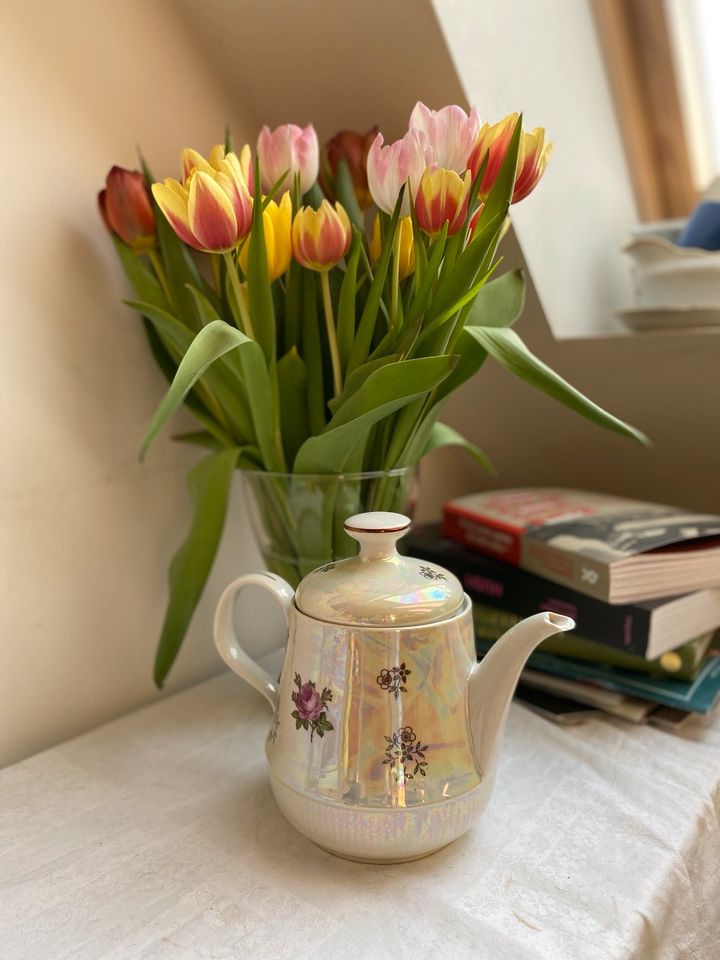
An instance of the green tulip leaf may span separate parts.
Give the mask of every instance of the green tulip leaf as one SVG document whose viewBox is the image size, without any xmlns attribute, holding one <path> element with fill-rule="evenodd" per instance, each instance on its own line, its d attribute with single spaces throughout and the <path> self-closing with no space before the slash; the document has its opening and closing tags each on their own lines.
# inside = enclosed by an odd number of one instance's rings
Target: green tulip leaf
<svg viewBox="0 0 720 960">
<path fill-rule="evenodd" d="M 128 278 L 137 298 L 161 309 L 168 311 L 171 307 L 159 281 L 144 259 L 135 254 L 129 246 L 113 235 L 113 240 L 115 248 L 125 273 Z"/>
<path fill-rule="evenodd" d="M 488 327 L 510 327 L 522 313 L 525 296 L 525 285 L 522 269 L 516 269 L 505 274 L 483 286 L 476 297 L 471 307 L 465 325 Z"/>
<path fill-rule="evenodd" d="M 211 450 L 218 450 L 223 449 L 225 445 L 221 443 L 208 431 L 193 431 L 184 433 L 172 435 L 172 440 L 176 442 Z"/>
<path fill-rule="evenodd" d="M 248 442 L 254 438 L 254 428 L 248 412 L 247 403 L 244 397 L 244 386 L 238 378 L 237 372 L 226 365 L 219 365 L 211 369 L 207 369 L 198 384 L 203 393 L 203 397 L 207 396 L 206 405 L 216 420 L 221 421 L 227 427 L 225 420 L 231 420 L 232 429 L 237 431 L 240 442 Z M 176 351 L 178 356 L 182 358 L 190 348 L 194 339 L 193 333 L 171 314 L 149 304 L 136 301 L 123 301 L 149 319 L 162 338 Z M 189 394 L 183 399 L 187 406 L 191 406 L 188 400 Z M 236 445 L 235 439 L 229 445 Z"/>
<path fill-rule="evenodd" d="M 469 326 L 464 329 L 479 343 L 484 350 L 509 372 L 552 397 L 595 424 L 649 446 L 649 440 L 642 432 L 618 419 L 587 398 L 544 363 L 532 354 L 517 334 L 510 329 Z"/>
<path fill-rule="evenodd" d="M 403 201 L 405 186 L 400 192 L 391 218 L 386 239 L 374 271 L 372 283 L 361 315 L 347 367 L 349 373 L 365 362 L 368 356 L 376 327 L 378 311 L 381 305 L 383 289 L 392 253 L 393 241 Z"/>
<path fill-rule="evenodd" d="M 505 214 L 500 214 L 485 220 L 473 239 L 457 258 L 453 266 L 447 271 L 443 270 L 442 281 L 427 311 L 427 323 L 431 322 L 448 311 L 454 303 L 458 302 L 474 284 L 485 263 L 491 259 L 496 239 L 504 221 Z"/>
<path fill-rule="evenodd" d="M 415 293 L 405 320 L 406 326 L 413 324 L 416 319 L 421 317 L 424 312 L 429 297 L 437 280 L 437 274 L 445 248 L 447 233 L 447 223 L 444 223 L 441 232 L 433 243 L 429 258 L 427 258 L 422 273 L 422 279 Z M 416 251 L 420 249 L 424 250 L 422 234 L 418 227 L 413 237 Z"/>
<path fill-rule="evenodd" d="M 268 368 L 275 363 L 276 343 L 276 324 L 271 285 L 269 278 L 263 219 L 263 200 L 258 158 L 256 156 L 254 173 L 255 193 L 253 206 L 251 239 L 248 251 L 247 280 L 249 313 L 252 318 L 253 332 L 255 338 L 262 348 Z"/>
<path fill-rule="evenodd" d="M 461 435 L 458 431 L 446 424 L 439 422 L 434 422 L 431 426 L 422 451 L 420 457 L 424 456 L 435 449 L 448 446 L 460 446 L 465 450 L 489 473 L 496 475 L 497 471 L 487 456 L 481 449 Z"/>
<path fill-rule="evenodd" d="M 285 276 L 285 288 L 286 292 L 284 318 L 284 345 L 286 353 L 293 347 L 300 348 L 302 306 L 303 270 L 297 262 L 292 258 Z"/>
<path fill-rule="evenodd" d="M 292 347 L 278 362 L 276 368 L 279 390 L 280 418 L 284 451 L 287 462 L 292 463 L 298 450 L 309 435 L 309 429 L 307 407 L 307 369 L 296 348 Z"/>
<path fill-rule="evenodd" d="M 373 359 L 352 371 L 345 382 L 343 392 L 338 396 L 328 401 L 328 407 L 334 415 L 348 398 L 358 390 L 372 373 L 386 365 L 400 360 L 400 354 L 391 354 Z"/>
<path fill-rule="evenodd" d="M 316 279 L 314 273 L 306 270 L 303 274 L 302 281 L 303 285 L 302 296 L 303 309 L 302 316 L 302 333 L 303 355 L 307 372 L 307 403 L 309 427 L 312 434 L 320 434 L 326 424 L 326 416 L 324 384 L 323 357 L 318 316 Z"/>
<path fill-rule="evenodd" d="M 347 213 L 350 220 L 360 231 L 364 231 L 364 218 L 356 197 L 351 173 L 344 157 L 340 157 L 338 163 L 335 176 L 334 191 L 336 199 L 341 203 Z"/>
<path fill-rule="evenodd" d="M 152 418 L 142 444 L 141 457 L 163 427 L 181 405 L 191 387 L 215 362 L 231 350 L 239 348 L 245 388 L 252 399 L 250 409 L 254 431 L 266 469 L 284 471 L 285 464 L 276 443 L 272 415 L 272 400 L 269 378 L 262 351 L 258 344 L 240 331 L 222 321 L 213 321 L 199 332 L 188 348 L 179 366 L 173 382 Z"/>
<path fill-rule="evenodd" d="M 294 473 L 341 473 L 350 458 L 365 440 L 372 426 L 385 417 L 415 400 L 425 396 L 451 372 L 457 361 L 456 356 L 443 356 L 403 361 L 389 364 L 375 371 L 335 414 L 323 433 L 309 438 L 300 449 L 294 462 Z"/>
<path fill-rule="evenodd" d="M 232 478 L 238 458 L 238 449 L 231 448 L 210 455 L 195 466 L 188 476 L 188 486 L 193 506 L 193 517 L 187 537 L 173 558 L 169 570 L 169 600 L 156 653 L 154 676 L 156 685 L 161 688 L 177 655 L 213 565 L 225 522 Z"/>
<path fill-rule="evenodd" d="M 363 240 L 358 232 L 354 232 L 353 244 L 340 290 L 337 314 L 337 341 L 342 371 L 346 371 L 352 349 L 355 332 L 357 272 Z"/>
</svg>

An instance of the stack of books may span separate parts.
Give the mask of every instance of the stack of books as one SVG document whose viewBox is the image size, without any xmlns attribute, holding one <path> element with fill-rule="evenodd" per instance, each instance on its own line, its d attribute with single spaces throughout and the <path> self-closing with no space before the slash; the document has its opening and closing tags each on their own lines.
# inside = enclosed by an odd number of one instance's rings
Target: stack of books
<svg viewBox="0 0 720 960">
<path fill-rule="evenodd" d="M 407 553 L 442 565 L 458 576 L 472 600 L 478 653 L 481 657 L 502 633 L 520 619 L 541 611 L 553 611 L 574 618 L 576 631 L 548 639 L 530 656 L 517 695 L 538 711 L 561 722 L 575 722 L 600 711 L 638 722 L 648 721 L 673 728 L 695 714 L 710 714 L 720 697 L 720 518 L 665 506 L 575 490 L 530 488 L 487 492 L 449 501 L 443 508 L 443 523 L 416 528 L 406 539 Z"/>
</svg>

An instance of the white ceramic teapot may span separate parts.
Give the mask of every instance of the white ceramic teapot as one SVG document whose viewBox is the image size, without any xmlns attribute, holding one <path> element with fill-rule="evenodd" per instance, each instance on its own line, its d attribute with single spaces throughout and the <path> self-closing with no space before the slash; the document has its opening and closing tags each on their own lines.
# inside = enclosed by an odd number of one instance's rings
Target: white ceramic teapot
<svg viewBox="0 0 720 960">
<path fill-rule="evenodd" d="M 409 529 L 409 518 L 395 513 L 367 513 L 348 518 L 344 529 L 361 544 L 357 557 L 322 566 L 304 578 L 295 594 L 285 581 L 271 573 L 252 574 L 234 581 L 222 595 L 215 617 L 215 644 L 227 665 L 266 696 L 275 711 L 266 744 L 272 790 L 282 812 L 295 827 L 320 846 L 342 857 L 369 862 L 398 862 L 417 859 L 443 847 L 467 831 L 486 806 L 492 788 L 499 743 L 512 694 L 526 658 L 544 638 L 575 627 L 571 618 L 543 612 L 521 622 L 503 636 L 479 665 L 476 660 L 470 600 L 454 575 L 431 563 L 398 555 L 395 542 Z M 244 652 L 235 633 L 232 608 L 238 592 L 253 585 L 273 593 L 287 617 L 289 638 L 278 683 Z"/>
</svg>

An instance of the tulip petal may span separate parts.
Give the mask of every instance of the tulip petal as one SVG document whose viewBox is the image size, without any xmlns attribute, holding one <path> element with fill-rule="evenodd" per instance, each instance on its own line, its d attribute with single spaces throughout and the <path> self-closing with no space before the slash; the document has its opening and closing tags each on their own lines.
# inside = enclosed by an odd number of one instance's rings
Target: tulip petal
<svg viewBox="0 0 720 960">
<path fill-rule="evenodd" d="M 194 169 L 206 172 L 212 174 L 212 167 L 204 157 L 197 151 L 191 148 L 184 148 L 181 152 L 181 165 L 183 172 L 183 180 L 187 181 Z"/>
<path fill-rule="evenodd" d="M 240 151 L 239 160 L 240 168 L 248 190 L 251 196 L 254 196 L 254 176 L 251 149 L 249 145 L 245 144 Z"/>
<path fill-rule="evenodd" d="M 162 183 L 155 183 L 152 187 L 152 193 L 160 209 L 167 219 L 174 231 L 182 241 L 196 249 L 202 249 L 191 229 L 188 218 L 187 193 L 181 185 L 176 181 L 169 179 Z"/>
<path fill-rule="evenodd" d="M 197 172 L 192 176 L 189 189 L 188 210 L 188 221 L 192 232 L 204 249 L 217 252 L 231 250 L 238 242 L 237 221 L 231 200 L 219 184 L 209 175 L 203 172 Z"/>
<path fill-rule="evenodd" d="M 209 164 L 216 170 L 220 170 L 226 155 L 224 144 L 216 144 L 211 150 L 208 157 Z"/>
<path fill-rule="evenodd" d="M 217 182 L 228 196 L 232 204 L 235 213 L 237 225 L 237 234 L 239 238 L 245 237 L 252 227 L 252 200 L 247 189 L 237 156 L 233 153 L 229 153 L 222 161 L 220 171 L 214 176 Z"/>
</svg>

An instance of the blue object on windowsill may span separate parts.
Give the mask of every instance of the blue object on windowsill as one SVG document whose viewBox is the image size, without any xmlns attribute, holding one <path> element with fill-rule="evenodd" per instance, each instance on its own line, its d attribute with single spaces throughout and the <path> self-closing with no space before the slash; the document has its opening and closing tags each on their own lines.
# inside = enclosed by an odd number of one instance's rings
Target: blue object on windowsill
<svg viewBox="0 0 720 960">
<path fill-rule="evenodd" d="M 720 250 L 720 201 L 704 201 L 699 204 L 690 216 L 677 242 L 679 246 L 699 248 L 712 251 Z"/>
</svg>

